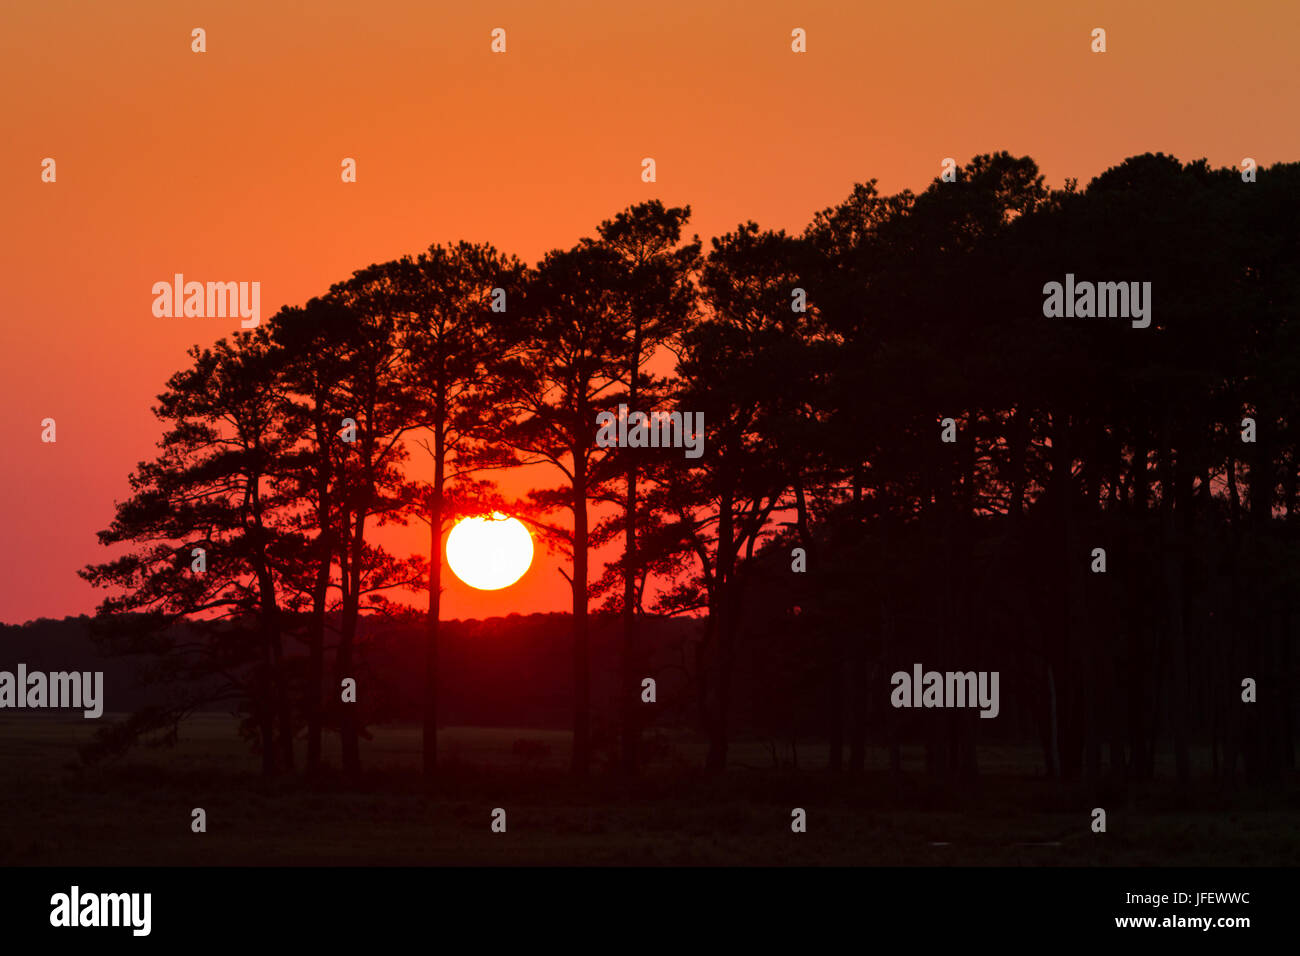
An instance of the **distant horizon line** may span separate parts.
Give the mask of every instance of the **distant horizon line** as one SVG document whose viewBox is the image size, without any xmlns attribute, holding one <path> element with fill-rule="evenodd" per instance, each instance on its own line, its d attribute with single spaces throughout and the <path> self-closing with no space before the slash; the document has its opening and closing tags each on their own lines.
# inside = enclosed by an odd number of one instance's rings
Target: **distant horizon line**
<svg viewBox="0 0 1300 956">
<path fill-rule="evenodd" d="M 551 616 L 572 617 L 572 611 L 535 611 L 527 612 L 513 611 L 508 613 L 485 617 L 455 618 L 440 618 L 440 624 L 473 623 L 483 623 L 495 620 L 506 620 L 512 618 L 528 618 L 540 616 Z M 64 623 L 70 621 L 93 620 L 100 616 L 94 613 L 80 613 L 55 617 L 41 616 L 19 623 L 0 621 L 0 628 L 10 627 L 22 628 L 42 622 Z M 683 620 L 704 620 L 704 614 L 660 614 L 646 611 L 639 615 L 644 619 Z M 621 619 L 621 612 L 593 608 L 587 612 L 588 619 L 597 618 Z M 422 618 L 428 612 L 417 608 L 409 608 L 412 614 Z M 123 617 L 143 616 L 140 612 L 125 612 L 117 616 Z M 195 623 L 191 620 L 182 618 L 178 623 Z M 330 616 L 335 616 L 342 612 L 332 612 Z M 400 619 L 388 618 L 393 622 Z M 303 615 L 311 613 L 304 610 Z M 367 620 L 364 615 L 361 620 Z"/>
</svg>

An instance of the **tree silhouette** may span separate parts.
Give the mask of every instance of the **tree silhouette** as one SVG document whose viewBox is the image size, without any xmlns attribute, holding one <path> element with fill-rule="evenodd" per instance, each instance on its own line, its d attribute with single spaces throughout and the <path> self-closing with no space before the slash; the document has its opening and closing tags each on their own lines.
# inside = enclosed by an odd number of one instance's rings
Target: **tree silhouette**
<svg viewBox="0 0 1300 956">
<path fill-rule="evenodd" d="M 521 330 L 523 352 L 502 377 L 508 388 L 506 403 L 515 417 L 502 433 L 502 441 L 522 455 L 524 463 L 547 462 L 561 472 L 566 483 L 560 487 L 529 492 L 530 505 L 541 516 L 563 508 L 573 516 L 571 529 L 534 521 L 550 543 L 569 555 L 572 561 L 571 589 L 574 637 L 574 739 L 572 767 L 576 774 L 587 774 L 591 758 L 590 672 L 588 623 L 590 526 L 589 503 L 610 479 L 610 454 L 595 445 L 597 413 L 612 410 L 624 344 L 623 299 L 617 282 L 624 266 L 617 253 L 595 244 L 583 244 L 569 250 L 548 252 L 527 284 Z"/>
<path fill-rule="evenodd" d="M 671 612 L 702 603 L 707 604 L 706 637 L 701 649 L 702 704 L 709 735 L 708 768 L 720 771 L 726 763 L 735 645 L 740 628 L 745 581 L 742 562 L 752 554 L 789 482 L 789 468 L 768 449 L 778 434 L 777 422 L 792 394 L 785 391 L 791 349 L 800 346 L 803 318 L 791 309 L 791 290 L 797 286 L 798 242 L 780 233 L 762 232 L 752 222 L 713 242 L 700 279 L 707 313 L 681 336 L 679 409 L 704 415 L 705 453 L 694 465 L 688 459 L 677 469 L 665 469 L 660 488 L 651 496 L 656 508 L 678 516 L 662 542 L 698 559 L 696 584 L 668 592 L 656 608 Z"/>
<path fill-rule="evenodd" d="M 346 678 L 354 678 L 353 663 L 363 596 L 409 582 L 412 568 L 395 564 L 382 551 L 367 544 L 366 532 L 372 518 L 377 524 L 398 519 L 406 504 L 401 466 L 409 455 L 401 438 L 425 419 L 403 371 L 408 360 L 401 338 L 402 323 L 409 320 L 411 303 L 406 293 L 413 267 L 408 261 L 372 265 L 331 288 L 329 300 L 348 311 L 352 319 L 339 343 L 341 366 L 337 406 L 348 411 L 356 433 L 341 461 L 341 490 L 337 510 L 341 596 L 340 634 L 336 663 L 337 686 Z M 360 724 L 355 706 L 338 708 L 344 771 L 353 774 L 360 772 L 359 736 Z"/>
<path fill-rule="evenodd" d="M 432 460 L 433 474 L 419 500 L 419 513 L 430 529 L 425 646 L 425 682 L 422 758 L 425 775 L 433 774 L 437 763 L 437 652 L 442 572 L 442 536 L 449 523 L 467 513 L 483 511 L 484 488 L 470 483 L 470 476 L 482 466 L 509 464 L 510 455 L 493 439 L 506 423 L 507 406 L 496 401 L 495 381 L 515 338 L 507 329 L 514 318 L 509 311 L 509 300 L 521 298 L 524 267 L 518 260 L 503 256 L 491 247 L 462 242 L 452 247 L 433 246 L 414 261 L 402 260 L 399 295 L 406 300 L 399 330 L 407 357 L 407 373 L 420 424 L 430 436 L 425 448 Z M 490 306 L 498 288 L 505 296 L 505 311 L 495 313 Z"/>
<path fill-rule="evenodd" d="M 461 243 L 364 269 L 301 308 L 285 308 L 262 329 L 191 352 L 192 367 L 172 377 L 156 411 L 166 428 L 157 459 L 140 465 L 103 541 L 132 553 L 82 570 L 89 581 L 118 591 L 100 607 L 106 645 L 156 654 L 156 676 L 177 683 L 172 704 L 143 711 L 101 741 L 105 750 L 167 729 L 203 700 L 241 699 L 267 773 L 291 767 L 298 722 L 306 720 L 308 769 L 320 769 L 323 734 L 337 721 L 347 771 L 357 773 L 368 705 L 342 705 L 325 674 L 335 628 L 334 677 L 364 673 L 362 614 L 394 610 L 385 593 L 423 589 L 423 769 L 436 767 L 442 530 L 457 516 L 500 506 L 484 468 L 549 463 L 563 483 L 530 493 L 520 516 L 571 560 L 574 771 L 593 763 L 590 597 L 622 616 L 617 694 L 624 771 L 638 768 L 637 678 L 648 668 L 646 597 L 655 613 L 703 615 L 677 703 L 692 701 L 716 771 L 737 733 L 825 739 L 831 769 L 865 770 L 868 745 L 882 745 L 901 774 L 904 744 L 924 743 L 928 771 L 940 778 L 977 774 L 977 742 L 1038 740 L 1045 774 L 1100 784 L 1152 778 L 1167 751 L 1176 780 L 1192 782 L 1205 752 L 1213 774 L 1275 782 L 1295 761 L 1294 589 L 1300 566 L 1300 413 L 1292 385 L 1300 362 L 1300 165 L 1273 165 L 1247 185 L 1236 171 L 1149 153 L 1050 192 L 1032 159 L 1002 152 L 975 156 L 951 181 L 885 196 L 868 180 L 793 237 L 748 223 L 713 241 L 707 258 L 681 236 L 690 211 L 651 201 L 625 209 L 571 249 L 549 252 L 534 271 L 488 246 Z M 996 723 L 963 709 L 901 710 L 888 705 L 888 675 L 919 662 L 940 669 L 1000 671 L 1005 702 Z M 704 413 L 705 452 L 597 446 L 597 415 L 623 405 Z M 1070 274 L 1082 281 L 1151 282 L 1151 323 L 1044 315 L 1044 285 Z M 375 544 L 375 526 L 414 517 L 430 528 L 429 558 L 390 556 Z M 622 538 L 622 556 L 593 576 L 590 551 Z M 674 377 L 655 367 L 666 348 L 679 356 Z M 190 548 L 206 548 L 207 571 L 189 571 Z M 1258 702 L 1242 699 L 1243 679 L 1258 682 Z M 803 549 L 807 571 L 791 569 L 792 549 Z"/>
<path fill-rule="evenodd" d="M 218 676 L 244 696 L 259 736 L 264 774 L 291 768 L 293 728 L 287 689 L 277 581 L 298 546 L 298 537 L 278 528 L 278 517 L 287 502 L 280 489 L 282 457 L 294 438 L 284 432 L 283 400 L 275 388 L 275 354 L 264 328 L 217 342 L 213 349 L 191 349 L 192 367 L 172 376 L 153 413 L 168 425 L 156 460 L 140 464 L 131 478 L 132 496 L 117 505 L 114 520 L 98 537 L 102 545 L 133 544 L 135 552 L 80 571 L 94 586 L 126 589 L 122 595 L 106 597 L 99 609 L 105 642 L 118 651 L 149 650 L 159 657 L 158 679 L 174 681 L 183 676 L 193 689 L 203 687 L 205 677 Z M 180 698 L 171 706 L 137 717 L 132 729 L 136 735 L 172 725 L 202 700 Z M 197 623 L 195 634 L 174 628 L 183 618 Z"/>
<path fill-rule="evenodd" d="M 620 306 L 622 349 L 614 374 L 624 390 L 613 401 L 627 405 L 629 412 L 647 413 L 667 397 L 667 381 L 649 374 L 645 368 L 661 347 L 682 332 L 694 314 L 696 292 L 692 277 L 699 264 L 699 239 L 682 245 L 682 229 L 689 218 L 690 208 L 666 208 L 656 200 L 634 206 L 599 224 L 595 244 L 613 253 L 620 268 L 614 279 Z M 651 458 L 644 449 L 624 448 L 610 454 L 618 463 L 623 482 L 620 523 L 624 538 L 624 553 L 616 569 L 621 572 L 622 594 L 612 607 L 623 615 L 623 643 L 621 659 L 620 720 L 622 731 L 621 765 L 626 773 L 636 773 L 640 738 L 639 685 L 644 657 L 637 635 L 645 570 L 638 552 L 637 531 L 641 507 L 638 497 L 638 480 Z M 598 540 L 606 535 L 604 529 L 597 529 Z"/>
<path fill-rule="evenodd" d="M 344 446 L 335 432 L 347 414 L 341 403 L 342 355 L 335 343 L 345 341 L 352 314 L 333 301 L 315 298 L 303 308 L 285 308 L 270 323 L 272 337 L 285 354 L 279 375 L 291 402 L 285 407 L 286 429 L 303 437 L 287 464 L 287 472 L 297 478 L 297 492 L 302 505 L 297 521 L 308 542 L 303 549 L 307 559 L 301 567 L 309 608 L 304 638 L 308 646 L 308 665 L 303 696 L 308 735 L 307 770 L 316 773 L 321 767 L 326 628 L 333 568 L 339 551 L 337 504 Z"/>
</svg>

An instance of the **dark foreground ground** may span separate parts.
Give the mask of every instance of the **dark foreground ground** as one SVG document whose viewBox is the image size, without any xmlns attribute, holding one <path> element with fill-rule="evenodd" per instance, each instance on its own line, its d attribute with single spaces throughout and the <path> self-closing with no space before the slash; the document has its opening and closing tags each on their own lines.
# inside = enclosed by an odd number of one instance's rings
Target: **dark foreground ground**
<svg viewBox="0 0 1300 956">
<path fill-rule="evenodd" d="M 825 748 L 800 746 L 796 771 L 787 746 L 773 770 L 770 744 L 740 742 L 731 758 L 740 765 L 715 778 L 700 773 L 698 743 L 677 741 L 633 784 L 601 771 L 584 784 L 567 776 L 568 733 L 531 730 L 452 728 L 442 734 L 444 767 L 439 786 L 427 792 L 417 776 L 420 740 L 418 727 L 379 727 L 363 746 L 366 779 L 350 785 L 335 774 L 311 785 L 300 777 L 264 782 L 229 716 L 200 716 L 189 720 L 175 749 L 137 750 L 120 760 L 90 769 L 79 765 L 75 747 L 96 729 L 85 720 L 8 715 L 0 720 L 0 865 L 461 865 L 532 864 L 737 865 L 1066 865 L 1171 866 L 1300 864 L 1300 780 L 1293 776 L 1266 789 L 1199 779 L 1185 790 L 1168 778 L 1137 787 L 1066 785 L 1040 777 L 1038 752 L 1030 748 L 981 749 L 981 777 L 955 785 L 931 781 L 921 769 L 921 753 L 909 751 L 903 778 L 891 778 L 878 751 L 868 773 L 834 775 L 824 771 Z M 1107 833 L 1090 832 L 1091 809 L 1107 809 Z M 207 810 L 207 833 L 191 833 L 191 809 Z M 807 810 L 807 833 L 791 833 L 791 809 Z M 490 832 L 492 810 L 506 809 L 507 833 Z M 535 742 L 522 757 L 514 752 L 518 740 Z"/>
</svg>

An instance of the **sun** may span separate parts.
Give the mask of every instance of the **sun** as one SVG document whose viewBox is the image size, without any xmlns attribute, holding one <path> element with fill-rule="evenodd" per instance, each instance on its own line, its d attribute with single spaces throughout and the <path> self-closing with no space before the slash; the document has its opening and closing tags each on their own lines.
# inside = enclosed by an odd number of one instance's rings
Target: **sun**
<svg viewBox="0 0 1300 956">
<path fill-rule="evenodd" d="M 484 590 L 497 590 L 513 584 L 529 569 L 534 549 L 530 533 L 518 519 L 496 512 L 491 517 L 483 516 L 464 518 L 457 523 L 448 536 L 446 547 L 447 560 L 456 576 L 472 587 Z"/>
</svg>

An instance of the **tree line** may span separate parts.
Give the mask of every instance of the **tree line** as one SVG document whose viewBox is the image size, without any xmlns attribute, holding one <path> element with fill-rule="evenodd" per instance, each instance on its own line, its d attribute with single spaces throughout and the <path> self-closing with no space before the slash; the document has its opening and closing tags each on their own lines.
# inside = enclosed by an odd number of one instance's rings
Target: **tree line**
<svg viewBox="0 0 1300 956">
<path fill-rule="evenodd" d="M 1204 751 L 1212 773 L 1269 777 L 1294 766 L 1294 604 L 1300 428 L 1291 381 L 1300 355 L 1300 164 L 1277 164 L 1246 183 L 1238 171 L 1146 153 L 1092 179 L 1050 190 L 1030 157 L 977 155 L 951 181 L 886 196 L 869 180 L 794 235 L 746 221 L 708 244 L 687 235 L 691 209 L 639 202 L 531 266 L 488 245 L 463 242 L 361 269 L 319 297 L 189 355 L 191 365 L 171 377 L 154 410 L 164 428 L 157 457 L 138 466 L 101 542 L 128 550 L 80 573 L 113 593 L 100 605 L 98 638 L 114 650 L 150 653 L 158 682 L 205 687 L 134 714 L 109 743 L 174 732 L 178 719 L 215 696 L 241 701 L 266 774 L 292 769 L 301 735 L 309 773 L 321 768 L 323 734 L 339 733 L 344 771 L 359 773 L 364 726 L 337 688 L 358 673 L 358 624 L 364 616 L 409 613 L 400 596 L 422 591 L 423 771 L 436 775 L 443 534 L 460 516 L 510 509 L 564 556 L 572 599 L 573 771 L 592 766 L 589 616 L 599 610 L 621 621 L 618 766 L 630 774 L 642 764 L 646 615 L 696 615 L 700 631 L 684 662 L 693 696 L 688 720 L 708 737 L 707 767 L 724 769 L 738 711 L 774 732 L 813 733 L 829 742 L 831 769 L 863 769 L 869 742 L 886 746 L 897 770 L 905 741 L 922 741 L 932 773 L 973 774 L 981 722 L 970 712 L 899 713 L 888 706 L 889 674 L 918 662 L 943 670 L 1000 670 L 1013 701 L 1003 719 L 1038 738 L 1049 775 L 1150 777 L 1164 748 L 1184 781 Z M 1044 284 L 1070 273 L 1089 280 L 1151 281 L 1151 324 L 1044 316 Z M 598 445 L 597 414 L 619 408 L 703 413 L 705 452 Z M 507 503 L 490 480 L 496 468 L 548 463 L 556 484 Z M 425 554 L 392 555 L 374 541 L 377 528 L 398 520 L 428 527 Z M 589 554 L 614 541 L 621 553 L 597 574 Z"/>
</svg>

